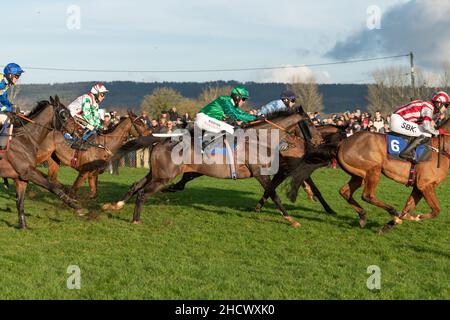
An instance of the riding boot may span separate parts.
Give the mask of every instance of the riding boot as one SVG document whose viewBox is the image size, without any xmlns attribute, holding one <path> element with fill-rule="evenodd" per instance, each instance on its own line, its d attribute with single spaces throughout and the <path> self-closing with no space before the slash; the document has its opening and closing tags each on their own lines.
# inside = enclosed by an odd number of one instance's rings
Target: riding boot
<svg viewBox="0 0 450 320">
<path fill-rule="evenodd" d="M 400 158 L 407 160 L 414 164 L 417 164 L 417 162 L 414 158 L 414 152 L 415 148 L 428 139 L 428 137 L 422 135 L 413 139 L 411 142 L 399 155 Z"/>
</svg>

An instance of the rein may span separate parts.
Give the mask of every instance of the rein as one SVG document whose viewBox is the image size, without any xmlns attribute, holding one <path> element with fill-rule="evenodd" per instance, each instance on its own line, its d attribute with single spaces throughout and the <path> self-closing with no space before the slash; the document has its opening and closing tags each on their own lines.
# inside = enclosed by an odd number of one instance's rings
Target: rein
<svg viewBox="0 0 450 320">
<path fill-rule="evenodd" d="M 46 129 L 50 131 L 54 130 L 54 129 L 40 124 L 35 122 L 35 121 L 19 113 L 15 113 L 16 116 L 28 122 L 41 127 Z M 24 123 L 21 121 L 20 121 L 23 127 L 25 128 Z"/>
</svg>

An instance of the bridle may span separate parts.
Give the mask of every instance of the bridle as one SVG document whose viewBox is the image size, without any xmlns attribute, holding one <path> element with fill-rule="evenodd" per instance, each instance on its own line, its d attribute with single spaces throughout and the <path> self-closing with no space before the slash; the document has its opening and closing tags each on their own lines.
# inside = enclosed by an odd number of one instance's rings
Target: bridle
<svg viewBox="0 0 450 320">
<path fill-rule="evenodd" d="M 36 126 L 41 127 L 49 131 L 53 131 L 57 130 L 74 134 L 75 128 L 71 133 L 67 128 L 67 122 L 69 111 L 65 107 L 61 105 L 57 106 L 50 104 L 54 108 L 54 113 L 52 121 L 52 127 L 50 127 L 40 124 L 33 120 L 19 113 L 15 113 L 17 121 L 21 124 L 21 129 L 22 127 L 29 137 L 31 139 L 35 142 L 32 136 L 27 127 L 25 122 L 32 124 Z"/>
</svg>

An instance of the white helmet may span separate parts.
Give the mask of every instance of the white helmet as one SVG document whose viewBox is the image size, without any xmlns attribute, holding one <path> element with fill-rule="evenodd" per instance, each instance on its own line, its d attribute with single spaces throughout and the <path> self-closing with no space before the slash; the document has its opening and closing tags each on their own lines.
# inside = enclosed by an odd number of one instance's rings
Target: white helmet
<svg viewBox="0 0 450 320">
<path fill-rule="evenodd" d="M 100 93 L 104 93 L 108 92 L 108 91 L 105 86 L 101 83 L 96 83 L 91 89 L 91 93 L 95 95 L 96 95 Z"/>
</svg>

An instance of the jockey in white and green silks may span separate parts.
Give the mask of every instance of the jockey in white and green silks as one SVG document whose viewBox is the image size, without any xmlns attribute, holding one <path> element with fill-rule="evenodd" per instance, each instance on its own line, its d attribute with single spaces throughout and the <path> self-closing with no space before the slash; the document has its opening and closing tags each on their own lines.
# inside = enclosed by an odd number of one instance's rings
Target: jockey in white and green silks
<svg viewBox="0 0 450 320">
<path fill-rule="evenodd" d="M 82 141 L 85 142 L 93 135 L 97 132 L 95 131 L 103 128 L 101 122 L 99 115 L 99 103 L 103 101 L 105 95 L 108 91 L 102 83 L 98 83 L 93 86 L 90 93 L 82 95 L 72 102 L 68 107 L 70 111 L 72 116 L 76 119 L 80 119 L 81 124 L 87 129 L 82 138 Z M 71 137 L 65 137 L 70 140 Z"/>
</svg>

